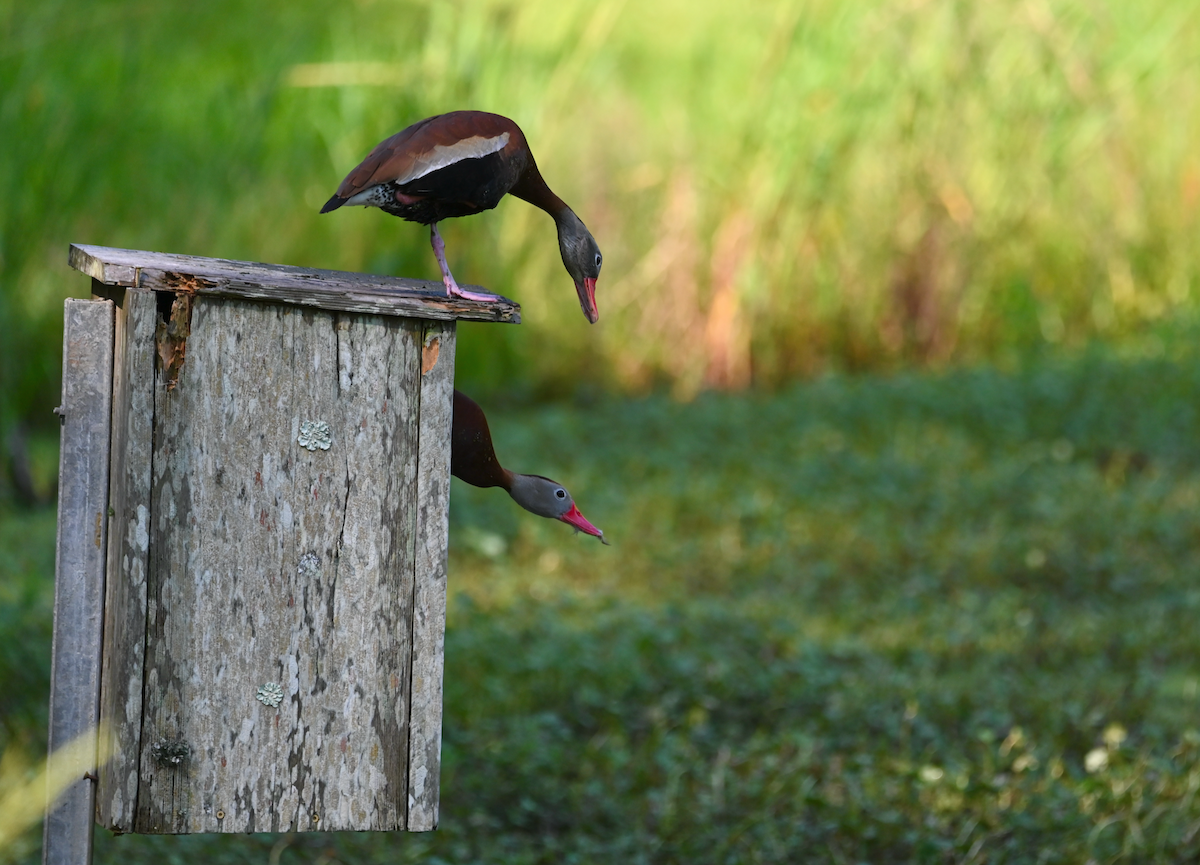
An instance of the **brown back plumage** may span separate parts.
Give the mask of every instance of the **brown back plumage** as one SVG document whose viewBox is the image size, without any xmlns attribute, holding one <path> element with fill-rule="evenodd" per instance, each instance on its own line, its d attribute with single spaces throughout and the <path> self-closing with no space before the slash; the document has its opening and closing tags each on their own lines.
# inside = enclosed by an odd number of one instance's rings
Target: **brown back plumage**
<svg viewBox="0 0 1200 865">
<path fill-rule="evenodd" d="M 513 121 L 500 115 L 477 111 L 455 111 L 422 120 L 393 135 L 376 146 L 361 163 L 348 174 L 336 192 L 337 197 L 346 199 L 378 184 L 403 180 L 419 173 L 423 162 L 442 148 L 442 154 L 451 159 L 458 152 L 464 158 L 480 155 L 470 141 L 491 141 L 507 133 L 508 138 L 502 149 L 507 152 L 528 151 L 528 146 L 520 129 Z"/>
</svg>

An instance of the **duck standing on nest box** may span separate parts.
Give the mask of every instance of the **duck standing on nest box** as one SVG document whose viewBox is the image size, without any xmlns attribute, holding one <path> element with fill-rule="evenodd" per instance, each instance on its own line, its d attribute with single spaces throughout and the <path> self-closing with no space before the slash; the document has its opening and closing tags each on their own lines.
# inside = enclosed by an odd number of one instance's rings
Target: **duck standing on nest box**
<svg viewBox="0 0 1200 865">
<path fill-rule="evenodd" d="M 403 219 L 431 226 L 431 242 L 449 296 L 487 302 L 496 296 L 460 289 L 451 274 L 436 223 L 444 219 L 475 214 L 495 207 L 508 192 L 546 211 L 555 220 L 562 260 L 575 285 L 582 311 L 592 324 L 598 320 L 595 290 L 603 258 L 593 237 L 577 215 L 548 188 L 539 171 L 524 135 L 515 122 L 503 116 L 479 111 L 457 111 L 421 120 L 378 144 L 360 165 L 352 170 L 320 212 L 325 213 L 346 205 L 374 206 Z"/>
<path fill-rule="evenodd" d="M 501 486 L 523 508 L 537 515 L 566 522 L 578 530 L 599 538 L 607 546 L 603 532 L 588 521 L 578 509 L 569 493 L 558 483 L 542 476 L 518 474 L 503 468 L 496 457 L 486 417 L 479 405 L 459 391 L 454 390 L 451 453 L 451 474 L 474 486 L 481 487 Z"/>
</svg>

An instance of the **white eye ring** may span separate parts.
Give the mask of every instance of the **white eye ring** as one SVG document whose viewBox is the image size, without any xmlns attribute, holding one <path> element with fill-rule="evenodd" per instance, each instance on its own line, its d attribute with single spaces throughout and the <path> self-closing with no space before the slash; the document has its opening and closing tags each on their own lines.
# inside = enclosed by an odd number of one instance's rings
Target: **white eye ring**
<svg viewBox="0 0 1200 865">
<path fill-rule="evenodd" d="M 555 493 L 556 497 L 560 499 L 566 499 L 567 495 L 565 490 L 561 488 L 558 488 Z"/>
<path fill-rule="evenodd" d="M 595 264 L 597 268 L 600 268 L 602 264 L 602 258 L 601 254 L 597 253 L 595 260 Z"/>
</svg>

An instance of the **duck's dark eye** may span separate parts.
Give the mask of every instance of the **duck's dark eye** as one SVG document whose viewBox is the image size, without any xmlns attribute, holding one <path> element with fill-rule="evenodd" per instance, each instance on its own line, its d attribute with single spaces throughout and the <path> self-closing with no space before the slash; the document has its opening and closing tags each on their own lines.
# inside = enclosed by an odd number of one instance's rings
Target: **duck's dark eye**
<svg viewBox="0 0 1200 865">
<path fill-rule="evenodd" d="M 556 490 L 555 494 L 558 499 L 564 499 L 568 496 L 565 490 L 561 488 Z"/>
<path fill-rule="evenodd" d="M 595 257 L 595 265 L 598 270 L 602 264 L 602 257 L 600 253 L 597 253 Z"/>
</svg>

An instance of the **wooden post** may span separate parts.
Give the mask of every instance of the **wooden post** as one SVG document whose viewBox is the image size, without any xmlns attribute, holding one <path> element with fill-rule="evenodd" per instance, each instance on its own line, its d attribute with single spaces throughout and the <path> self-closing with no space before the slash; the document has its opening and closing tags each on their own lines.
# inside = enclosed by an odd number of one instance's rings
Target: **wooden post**
<svg viewBox="0 0 1200 865">
<path fill-rule="evenodd" d="M 59 480 L 59 498 L 49 739 L 51 755 L 69 741 L 94 732 L 97 724 L 104 586 L 104 558 L 107 525 L 108 465 L 113 359 L 113 304 L 69 299 L 65 303 L 62 401 L 58 411 L 62 423 Z M 95 779 L 81 777 L 55 802 L 48 802 L 44 827 L 43 860 L 44 865 L 86 865 L 91 859 Z"/>
<path fill-rule="evenodd" d="M 440 283 L 72 245 L 70 263 L 94 278 L 94 293 L 115 301 L 115 350 L 111 350 L 112 446 L 104 462 L 110 516 L 100 717 L 111 733 L 114 757 L 100 774 L 96 819 L 114 831 L 152 833 L 432 829 L 437 826 L 451 413 L 456 319 L 519 322 L 519 307 L 507 300 L 486 304 L 447 298 Z"/>
</svg>

